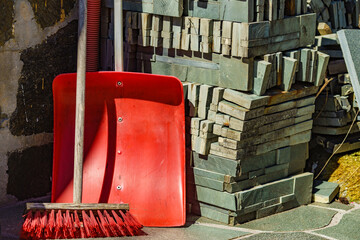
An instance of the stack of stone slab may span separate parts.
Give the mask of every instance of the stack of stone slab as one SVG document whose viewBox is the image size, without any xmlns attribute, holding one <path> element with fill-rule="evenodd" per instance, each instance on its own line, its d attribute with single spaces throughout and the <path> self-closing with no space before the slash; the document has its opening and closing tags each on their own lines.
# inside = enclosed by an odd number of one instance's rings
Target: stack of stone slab
<svg viewBox="0 0 360 240">
<path fill-rule="evenodd" d="M 359 28 L 359 16 L 360 4 L 359 0 L 308 0 L 310 11 L 317 14 L 318 31 L 322 35 L 324 34 L 335 33 L 337 30 L 347 28 Z"/>
<path fill-rule="evenodd" d="M 347 133 L 355 117 L 358 106 L 345 64 L 342 51 L 341 51 L 336 34 L 330 34 L 316 37 L 315 49 L 323 52 L 329 55 L 330 59 L 327 71 L 327 78 L 330 82 L 316 100 L 316 111 L 314 115 L 314 129 L 313 127 L 314 138 L 317 144 L 323 146 L 325 150 L 331 153 L 337 149 Z M 359 122 L 356 121 L 346 141 L 337 152 L 338 153 L 355 150 L 360 148 L 359 139 Z"/>
<path fill-rule="evenodd" d="M 307 11 L 307 0 L 293 0 L 289 1 L 281 0 L 213 0 L 206 1 L 200 0 L 124 0 L 124 9 L 130 11 L 144 12 L 153 14 L 177 17 L 184 15 L 193 17 L 204 18 L 219 20 L 243 22 L 251 22 L 282 19 L 287 16 L 291 16 L 305 14 Z M 106 0 L 108 2 L 112 1 Z"/>
<path fill-rule="evenodd" d="M 139 29 L 148 30 L 147 35 L 143 35 L 141 31 L 138 34 L 149 38 L 150 31 L 156 34 L 163 25 L 169 26 L 167 30 L 157 34 L 158 39 L 166 38 L 171 44 L 172 48 L 187 51 L 199 51 L 203 53 L 220 53 L 226 56 L 240 57 L 249 58 L 306 46 L 314 43 L 316 14 L 305 14 L 276 20 L 247 23 L 249 22 L 238 22 L 215 20 L 203 18 L 185 16 L 179 17 L 166 17 L 159 15 L 154 15 L 147 13 L 128 12 L 127 14 L 126 21 L 137 21 Z M 163 47 L 162 44 L 157 45 L 151 44 L 149 45 L 155 47 Z M 139 46 L 148 46 L 149 44 L 145 44 L 139 42 Z M 148 21 L 140 21 L 137 19 L 144 19 L 144 15 Z M 152 25 L 152 20 L 157 21 Z M 131 19 L 127 18 L 131 15 Z M 131 41 L 127 43 L 133 44 Z"/>
<path fill-rule="evenodd" d="M 263 97 L 238 91 L 194 83 L 184 83 L 185 95 L 187 106 L 186 116 L 187 130 L 188 153 L 187 184 L 188 188 L 187 195 L 189 206 L 193 212 L 209 218 L 229 224 L 234 224 L 265 216 L 310 202 L 311 193 L 312 174 L 302 174 L 308 155 L 308 143 L 311 137 L 312 121 L 312 115 L 315 109 L 315 96 L 319 87 L 313 86 L 294 85 L 292 90 L 284 93 L 279 90 L 268 91 Z M 299 180 L 305 185 L 296 184 Z"/>
<path fill-rule="evenodd" d="M 295 82 L 308 82 L 318 86 L 322 84 L 324 78 L 329 56 L 318 51 L 307 48 L 291 49 L 300 46 L 304 46 L 313 43 L 315 30 L 310 28 L 315 24 L 315 15 L 307 14 L 274 21 L 249 23 L 242 23 L 185 17 L 180 18 L 166 17 L 146 13 L 126 12 L 125 32 L 131 37 L 126 37 L 127 70 L 149 72 L 156 74 L 177 76 L 182 81 L 194 82 L 251 92 L 261 96 L 266 90 L 275 87 L 288 91 Z M 269 42 L 272 38 L 272 33 L 276 36 L 283 36 L 282 32 L 295 38 L 277 37 L 275 45 Z M 136 60 L 131 56 L 136 55 Z"/>
</svg>

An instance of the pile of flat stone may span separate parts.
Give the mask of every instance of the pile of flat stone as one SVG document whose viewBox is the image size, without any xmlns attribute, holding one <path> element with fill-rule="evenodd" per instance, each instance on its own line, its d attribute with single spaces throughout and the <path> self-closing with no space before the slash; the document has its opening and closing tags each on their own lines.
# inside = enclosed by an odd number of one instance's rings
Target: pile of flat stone
<svg viewBox="0 0 360 240">
<path fill-rule="evenodd" d="M 206 217 L 229 224 L 234 224 L 265 216 L 307 203 L 311 200 L 312 174 L 306 173 L 302 175 L 308 155 L 308 143 L 311 137 L 312 122 L 312 115 L 315 110 L 315 96 L 319 87 L 296 85 L 287 93 L 276 89 L 269 91 L 263 96 L 227 89 L 194 83 L 184 83 L 186 102 L 188 107 L 186 121 L 187 125 L 188 159 L 188 185 L 187 198 L 192 211 Z M 296 185 L 296 181 L 302 181 L 302 185 Z M 246 199 L 256 196 L 255 200 Z M 221 200 L 229 198 L 229 202 Z M 240 203 L 239 196 L 243 198 Z M 237 202 L 238 206 L 232 205 Z"/>
<path fill-rule="evenodd" d="M 348 73 L 340 46 L 336 34 L 330 34 L 316 37 L 315 49 L 323 52 L 330 56 L 327 72 L 327 80 L 330 81 L 328 85 L 323 90 L 316 100 L 316 111 L 314 115 L 314 126 L 313 131 L 314 135 L 314 139 L 318 145 L 322 146 L 327 151 L 332 153 L 337 149 L 337 153 L 355 150 L 360 148 L 359 137 L 360 138 L 358 117 L 355 122 L 353 127 L 349 130 L 358 109 L 358 104 L 355 97 L 353 88 L 350 81 L 350 77 Z M 350 133 L 340 149 L 339 147 L 345 136 L 348 132 Z"/>
<path fill-rule="evenodd" d="M 337 30 L 347 28 L 359 28 L 359 18 L 360 2 L 357 0 L 309 0 L 308 3 L 310 11 L 317 14 L 318 31 L 322 35 L 325 33 L 335 33 Z"/>
</svg>

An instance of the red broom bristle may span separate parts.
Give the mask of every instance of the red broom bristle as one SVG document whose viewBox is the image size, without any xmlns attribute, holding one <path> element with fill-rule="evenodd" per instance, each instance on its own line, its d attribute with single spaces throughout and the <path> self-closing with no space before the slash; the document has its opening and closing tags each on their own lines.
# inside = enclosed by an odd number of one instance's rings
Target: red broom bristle
<svg viewBox="0 0 360 240">
<path fill-rule="evenodd" d="M 31 226 L 31 224 L 33 217 L 32 211 L 29 211 L 28 213 L 23 216 L 24 217 L 26 217 L 22 227 L 24 231 L 28 232 Z"/>
<path fill-rule="evenodd" d="M 121 235 L 120 231 L 119 233 L 118 231 L 116 226 L 117 226 L 116 222 L 115 221 L 105 209 L 104 211 L 104 215 L 106 218 L 109 224 L 109 227 L 114 237 L 122 236 Z"/>
<path fill-rule="evenodd" d="M 77 233 L 80 237 L 81 238 L 85 238 L 86 236 L 85 230 L 84 227 L 83 222 L 81 222 L 79 217 L 76 210 L 75 212 L 74 210 L 75 218 L 75 225 L 76 225 L 78 229 Z"/>
<path fill-rule="evenodd" d="M 82 212 L 82 218 L 85 230 L 86 236 L 88 237 L 92 237 L 92 235 L 90 231 L 89 221 L 90 221 L 88 216 L 84 210 Z"/>
<path fill-rule="evenodd" d="M 56 219 L 55 234 L 55 239 L 59 239 L 63 237 L 63 219 L 62 214 L 60 210 L 59 209 L 56 215 Z"/>
<path fill-rule="evenodd" d="M 44 237 L 44 230 L 47 224 L 47 215 L 45 211 L 40 217 L 40 221 L 38 226 L 35 230 L 35 234 L 37 239 L 45 238 Z"/>
<path fill-rule="evenodd" d="M 100 226 L 101 226 L 104 233 L 106 237 L 111 237 L 111 235 L 109 231 L 108 226 L 109 225 L 102 214 L 98 209 L 97 211 L 100 221 Z"/>
<path fill-rule="evenodd" d="M 93 211 L 90 211 L 90 218 L 94 227 L 95 227 L 95 231 L 97 232 L 98 237 L 103 237 L 105 236 L 103 232 L 100 227 L 99 223 L 96 219 L 93 213 Z"/>
<path fill-rule="evenodd" d="M 23 239 L 27 239 L 29 235 L 29 233 L 31 229 L 31 225 L 33 217 L 32 211 L 27 212 L 23 217 L 24 218 L 25 218 L 24 222 L 22 226 L 21 233 L 21 238 Z"/>
<path fill-rule="evenodd" d="M 27 212 L 23 217 L 25 218 L 21 231 L 21 239 L 31 239 L 35 240 L 42 239 L 80 238 L 112 237 L 146 235 L 141 229 L 143 226 L 128 211 L 124 212 L 120 210 L 118 215 L 117 211 L 111 210 L 111 215 L 105 210 L 102 212 L 98 209 L 96 218 L 92 210 L 89 211 L 89 215 L 84 211 L 81 212 L 81 222 L 77 211 L 71 212 L 68 209 L 64 214 L 59 209 L 55 214 L 55 210 L 51 210 L 50 212 L 44 212 L 43 215 L 40 211 L 36 211 L 35 214 L 31 211 Z"/>
<path fill-rule="evenodd" d="M 135 235 L 147 235 L 140 229 L 143 227 L 140 223 L 139 224 L 136 220 L 131 214 L 128 210 L 126 213 L 125 211 L 125 214 L 129 222 L 131 222 L 130 226 L 134 231 Z"/>
<path fill-rule="evenodd" d="M 133 220 L 134 225 L 138 226 L 136 227 L 140 229 L 143 228 L 143 225 L 139 223 L 135 217 L 128 211 L 127 210 L 126 214 L 130 219 L 131 217 L 132 222 Z"/>
<path fill-rule="evenodd" d="M 55 218 L 55 210 L 51 210 L 51 211 L 48 218 L 48 222 L 44 230 L 44 237 L 47 238 L 53 238 L 55 237 L 54 233 L 55 225 L 56 227 Z"/>
<path fill-rule="evenodd" d="M 128 219 L 126 215 L 120 210 L 119 211 L 119 212 L 122 218 L 123 218 L 124 224 L 126 228 L 129 232 L 131 236 L 135 236 L 136 234 L 133 229 L 131 225 L 130 226 L 131 222 Z"/>
<path fill-rule="evenodd" d="M 125 227 L 124 224 L 123 220 L 120 218 L 114 210 L 112 210 L 112 213 L 114 217 L 117 224 L 116 227 L 117 225 L 118 230 L 121 234 L 123 236 L 127 236 L 128 234 L 128 232 Z"/>
<path fill-rule="evenodd" d="M 33 239 L 37 239 L 36 234 L 37 234 L 37 230 L 40 226 L 40 221 L 41 215 L 39 211 L 36 211 L 34 218 L 33 217 L 29 233 L 31 238 Z"/>
<path fill-rule="evenodd" d="M 83 237 L 82 236 L 81 227 L 81 223 L 77 212 L 75 209 L 74 213 L 74 217 L 73 221 L 74 220 L 75 236 L 77 238 Z"/>
<path fill-rule="evenodd" d="M 66 210 L 66 213 L 64 215 L 64 238 L 73 238 L 75 237 L 74 232 L 73 222 L 70 216 L 70 211 L 68 210 Z"/>
</svg>

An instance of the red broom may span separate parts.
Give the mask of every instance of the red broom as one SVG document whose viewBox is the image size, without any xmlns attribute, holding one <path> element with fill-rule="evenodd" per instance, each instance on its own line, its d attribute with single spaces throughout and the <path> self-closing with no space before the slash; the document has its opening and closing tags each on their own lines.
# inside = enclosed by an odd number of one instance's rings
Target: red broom
<svg viewBox="0 0 360 240">
<path fill-rule="evenodd" d="M 143 226 L 137 222 L 127 209 L 127 204 L 82 204 L 81 207 L 70 204 L 30 204 L 26 207 L 31 208 L 24 216 L 25 219 L 22 228 L 21 239 L 63 239 L 86 238 L 109 237 L 135 236 L 146 235 L 142 230 Z M 93 209 L 99 208 L 97 210 L 88 210 L 89 206 Z M 106 205 L 106 209 L 100 206 Z M 60 207 L 68 209 L 56 209 Z M 55 209 L 49 210 L 50 206 Z M 34 211 L 35 208 L 39 210 Z M 84 209 L 79 211 L 80 208 Z"/>
<path fill-rule="evenodd" d="M 85 238 L 108 237 L 117 237 L 126 236 L 145 235 L 145 233 L 141 230 L 143 226 L 130 214 L 128 204 L 82 204 L 82 181 L 83 159 L 84 122 L 85 102 L 85 86 L 86 64 L 86 47 L 87 11 L 86 0 L 81 0 L 79 4 L 79 16 L 83 16 L 83 19 L 79 19 L 80 35 L 79 34 L 78 48 L 76 104 L 75 135 L 74 170 L 74 183 L 73 204 L 65 203 L 27 203 L 27 212 L 24 216 L 24 221 L 21 232 L 21 239 L 62 239 Z M 121 9 L 122 1 L 118 0 L 115 5 Z M 120 37 L 118 41 L 122 41 L 122 37 Z M 120 16 L 123 10 L 120 10 Z M 81 20 L 84 20 L 81 26 Z"/>
</svg>

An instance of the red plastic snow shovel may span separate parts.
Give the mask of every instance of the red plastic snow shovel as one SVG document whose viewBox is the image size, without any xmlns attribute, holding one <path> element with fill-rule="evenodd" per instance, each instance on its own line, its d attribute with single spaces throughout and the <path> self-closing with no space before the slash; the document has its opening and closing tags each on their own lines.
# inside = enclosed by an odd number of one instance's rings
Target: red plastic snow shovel
<svg viewBox="0 0 360 240">
<path fill-rule="evenodd" d="M 86 90 L 83 183 L 83 203 L 128 203 L 131 209 L 131 213 L 145 226 L 182 226 L 185 222 L 185 170 L 184 109 L 182 84 L 178 79 L 171 77 L 135 73 L 115 72 L 96 72 L 86 74 Z M 64 74 L 57 77 L 53 82 L 54 104 L 54 155 L 52 201 L 62 203 L 72 202 L 73 196 L 73 164 L 75 117 L 76 74 Z"/>
<path fill-rule="evenodd" d="M 135 73 L 119 72 L 95 72 L 86 74 L 84 152 L 82 203 L 128 203 L 132 213 L 144 226 L 182 226 L 185 222 L 185 129 L 183 90 L 181 82 L 174 77 Z M 76 80 L 76 74 L 64 74 L 57 77 L 53 83 L 54 105 L 54 158 L 53 173 L 52 202 L 69 203 L 73 200 L 73 165 L 75 118 Z M 116 59 L 116 70 L 122 71 L 122 41 L 115 41 L 120 45 L 115 47 L 120 54 Z M 117 24 L 115 38 L 120 31 L 118 39 L 122 39 L 122 24 Z M 115 1 L 115 10 L 121 9 L 121 1 Z M 121 15 L 116 22 L 121 22 Z"/>
</svg>

